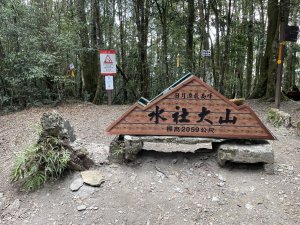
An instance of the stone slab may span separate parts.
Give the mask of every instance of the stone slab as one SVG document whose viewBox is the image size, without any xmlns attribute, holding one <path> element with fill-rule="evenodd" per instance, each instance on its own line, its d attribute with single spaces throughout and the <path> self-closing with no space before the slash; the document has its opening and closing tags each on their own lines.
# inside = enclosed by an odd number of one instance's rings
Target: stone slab
<svg viewBox="0 0 300 225">
<path fill-rule="evenodd" d="M 273 164 L 274 162 L 274 153 L 271 145 L 268 141 L 250 142 L 245 142 L 229 141 L 231 142 L 226 142 L 219 145 L 218 148 L 218 153 L 217 158 L 218 156 L 218 162 L 220 165 L 224 165 L 226 161 L 245 163 L 260 163 L 260 162 L 264 163 Z"/>
<path fill-rule="evenodd" d="M 101 185 L 104 181 L 104 179 L 100 171 L 96 170 L 87 170 L 89 171 L 85 171 L 81 172 L 81 175 L 83 182 L 89 185 L 97 187 L 101 186 Z"/>
<path fill-rule="evenodd" d="M 146 142 L 166 143 L 191 144 L 195 144 L 206 143 L 216 142 L 218 143 L 223 141 L 227 139 L 204 138 L 190 137 L 169 136 L 139 136 L 129 135 L 125 135 L 124 138 L 124 140 L 135 142 L 141 142 L 139 141 Z"/>
</svg>

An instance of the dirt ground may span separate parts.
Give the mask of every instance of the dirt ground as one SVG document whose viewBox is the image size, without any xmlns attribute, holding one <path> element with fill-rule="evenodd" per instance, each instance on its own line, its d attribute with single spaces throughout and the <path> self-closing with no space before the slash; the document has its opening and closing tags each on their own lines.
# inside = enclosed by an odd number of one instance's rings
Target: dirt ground
<svg viewBox="0 0 300 225">
<path fill-rule="evenodd" d="M 53 108 L 73 125 L 78 139 L 81 143 L 85 143 L 94 153 L 102 156 L 95 168 L 101 172 L 105 178 L 105 182 L 99 187 L 83 186 L 78 192 L 72 192 L 69 187 L 73 180 L 81 175 L 77 172 L 70 174 L 63 179 L 47 184 L 41 189 L 32 193 L 19 192 L 16 186 L 9 181 L 9 174 L 17 153 L 36 140 L 35 127 L 44 112 L 54 110 L 50 108 L 33 108 L 2 116 L 0 118 L 0 224 L 96 224 L 141 225 L 164 224 L 172 225 L 217 224 L 300 224 L 300 139 L 294 128 L 275 128 L 265 122 L 265 112 L 274 104 L 254 100 L 247 102 L 279 140 L 271 141 L 275 154 L 276 169 L 274 175 L 269 175 L 264 172 L 262 165 L 229 164 L 224 168 L 220 168 L 216 161 L 216 152 L 183 153 L 184 149 L 192 147 L 166 144 L 144 145 L 146 150 L 141 152 L 136 162 L 128 165 L 104 164 L 109 145 L 114 136 L 105 135 L 105 128 L 128 108 L 128 106 L 100 106 L 82 103 L 68 104 Z M 300 120 L 300 102 L 289 101 L 282 103 L 281 109 L 291 114 L 293 122 Z M 154 148 L 159 151 L 170 149 L 176 152 L 170 153 L 153 151 Z M 85 205 L 87 209 L 80 211 L 76 208 L 81 205 Z M 195 149 L 208 146 L 192 146 Z"/>
</svg>

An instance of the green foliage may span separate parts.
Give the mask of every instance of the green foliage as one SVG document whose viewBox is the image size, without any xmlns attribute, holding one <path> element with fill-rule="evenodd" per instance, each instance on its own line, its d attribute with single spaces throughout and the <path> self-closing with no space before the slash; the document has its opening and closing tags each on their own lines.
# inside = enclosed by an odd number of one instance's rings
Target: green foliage
<svg viewBox="0 0 300 225">
<path fill-rule="evenodd" d="M 63 88 L 70 85 L 69 79 L 66 79 L 68 66 L 71 62 L 75 63 L 75 57 L 74 50 L 77 42 L 76 29 L 76 21 L 71 19 L 67 14 L 58 22 L 58 11 L 46 11 L 46 9 L 41 9 L 38 4 L 25 4 L 20 1 L 8 1 L 0 6 L 1 13 L 0 18 L 0 44 L 3 49 L 3 56 L 0 73 L 0 85 L 4 88 L 0 92 L 0 107 L 6 107 L 12 105 L 23 107 L 37 104 L 38 102 L 45 103 L 50 102 L 62 97 L 62 94 L 74 94 L 71 92 L 66 92 L 62 93 Z"/>
<path fill-rule="evenodd" d="M 275 127 L 279 127 L 283 125 L 285 126 L 289 126 L 291 121 L 290 122 L 290 118 L 289 114 L 283 112 L 278 110 L 278 109 L 271 108 L 267 113 L 267 118 L 268 122 L 271 122 Z"/>
<path fill-rule="evenodd" d="M 66 169 L 69 161 L 70 161 L 70 154 L 68 150 L 63 147 L 58 139 L 53 137 L 47 137 L 44 141 L 38 144 L 33 145 L 28 148 L 18 156 L 14 166 L 11 172 L 11 181 L 14 182 L 23 179 L 22 186 L 26 190 L 30 191 L 35 190 L 41 187 L 48 180 L 60 177 Z"/>
<path fill-rule="evenodd" d="M 214 84 L 216 89 L 220 89 L 220 82 L 225 95 L 229 97 L 236 95 L 244 96 L 247 91 L 243 91 L 245 84 L 245 77 L 248 73 L 246 69 L 252 64 L 252 82 L 249 82 L 254 90 L 252 97 L 263 97 L 266 92 L 265 84 L 271 84 L 275 82 L 266 77 L 268 68 L 264 62 L 264 48 L 266 57 L 274 53 L 266 53 L 271 47 L 266 47 L 266 38 L 268 34 L 268 22 L 277 21 L 277 16 L 267 19 L 267 1 L 243 1 L 229 6 L 229 1 L 194 1 L 195 19 L 193 26 L 193 63 L 188 63 L 191 54 L 187 52 L 187 32 L 189 9 L 187 1 L 170 0 L 144 1 L 149 3 L 148 8 L 143 10 L 137 10 L 137 1 L 85 1 L 84 8 L 84 20 L 80 19 L 77 1 L 55 1 L 51 0 L 38 1 L 2 0 L 0 6 L 0 108 L 6 108 L 17 109 L 33 105 L 47 104 L 60 101 L 68 97 L 81 97 L 86 101 L 92 101 L 97 80 L 97 58 L 91 56 L 92 60 L 83 58 L 101 49 L 116 49 L 118 65 L 126 76 L 115 76 L 114 103 L 122 104 L 135 101 L 144 94 L 154 97 L 184 74 L 190 70 L 210 84 Z M 284 82 L 291 86 L 300 84 L 300 78 L 298 69 L 299 63 L 299 57 L 294 49 L 293 57 L 286 57 L 285 76 Z M 146 45 L 146 53 L 145 66 L 147 70 L 147 79 L 143 80 L 144 76 L 140 69 L 140 48 Z M 142 11 L 149 11 L 148 19 L 144 18 L 143 22 L 150 21 L 146 24 L 147 29 L 137 29 L 137 19 L 142 15 L 136 15 Z M 69 63 L 74 63 L 76 70 L 76 76 L 74 80 L 66 77 Z M 299 7 L 291 7 L 290 12 L 290 17 L 296 19 L 299 12 Z M 99 95 L 101 102 L 106 102 L 107 97 L 102 84 Z M 201 57 L 201 51 L 205 48 L 211 49 L 211 57 Z M 253 57 L 248 55 L 250 38 L 253 42 Z M 143 36 L 141 32 L 145 32 L 146 39 L 140 47 L 138 37 Z M 82 35 L 80 31 L 82 27 L 86 28 L 84 34 L 84 47 L 81 42 Z M 176 59 L 178 55 L 180 59 L 180 64 L 177 68 Z M 100 6 L 94 8 L 93 2 L 97 2 Z M 297 5 L 296 0 L 292 0 L 291 5 Z M 150 93 L 142 93 L 145 88 Z M 290 48 L 288 43 L 287 50 L 288 56 Z M 274 85 L 267 85 L 269 90 Z M 86 92 L 88 85 L 91 91 Z M 95 8 L 100 11 L 94 13 Z M 277 37 L 268 37 L 272 40 Z M 99 13 L 99 18 L 94 17 Z M 296 42 L 295 47 L 299 48 Z"/>
</svg>

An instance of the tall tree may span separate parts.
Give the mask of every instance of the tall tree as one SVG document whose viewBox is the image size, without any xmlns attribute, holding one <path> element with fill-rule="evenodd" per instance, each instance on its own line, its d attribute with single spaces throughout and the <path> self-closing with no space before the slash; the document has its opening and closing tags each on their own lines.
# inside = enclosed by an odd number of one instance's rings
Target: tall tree
<svg viewBox="0 0 300 225">
<path fill-rule="evenodd" d="M 257 84 L 254 89 L 253 94 L 252 92 L 251 98 L 260 98 L 265 96 L 267 92 L 268 74 L 269 67 L 270 67 L 273 59 L 274 62 L 273 47 L 274 49 L 273 42 L 274 42 L 277 29 L 278 19 L 278 11 L 279 13 L 278 4 L 278 0 L 268 0 L 267 17 L 268 15 L 267 36 L 266 45 L 264 55 L 261 63 L 260 72 L 260 76 Z M 268 82 L 274 82 L 274 80 L 270 81 Z M 274 88 L 274 83 L 273 86 Z"/>
<path fill-rule="evenodd" d="M 140 93 L 145 97 L 148 98 L 150 94 L 150 89 L 149 91 L 150 83 L 149 70 L 147 58 L 147 49 L 148 33 L 149 19 L 150 5 L 150 1 L 146 0 L 134 0 L 134 4 L 135 14 L 136 24 L 138 32 L 138 44 L 139 62 L 138 66 L 140 75 L 139 84 Z"/>
<path fill-rule="evenodd" d="M 214 18 L 216 33 L 216 39 L 215 50 L 215 54 L 213 55 L 214 59 L 213 67 L 214 73 L 214 87 L 218 90 L 220 89 L 219 85 L 220 73 L 220 53 L 221 49 L 220 48 L 220 28 L 219 9 L 219 1 L 214 0 L 210 0 L 213 2 L 210 5 L 214 13 L 215 20 Z M 213 51 L 212 53 L 214 53 Z"/>
<path fill-rule="evenodd" d="M 169 73 L 168 51 L 168 26 L 167 22 L 168 16 L 168 12 L 170 4 L 170 0 L 160 0 L 162 1 L 155 0 L 155 1 L 157 8 L 162 29 L 162 37 L 161 35 L 162 43 L 162 59 L 164 70 L 164 75 L 163 73 L 164 80 L 164 84 L 167 86 L 170 80 Z"/>
<path fill-rule="evenodd" d="M 253 94 L 250 96 L 253 98 L 259 98 L 264 97 L 268 99 L 274 99 L 275 91 L 275 77 L 276 63 L 278 44 L 278 35 L 279 27 L 280 23 L 284 23 L 282 29 L 287 25 L 289 13 L 289 0 L 281 0 L 280 3 L 276 0 L 268 0 L 268 18 L 267 37 L 266 46 L 264 55 L 261 66 L 260 73 L 260 78 L 257 85 L 256 84 Z"/>
<path fill-rule="evenodd" d="M 99 4 L 99 0 L 92 0 L 91 3 L 91 15 L 92 13 L 91 21 L 92 19 L 91 26 L 91 39 L 92 47 L 94 50 L 93 62 L 94 66 L 94 70 L 97 74 L 96 76 L 98 77 L 97 86 L 93 101 L 94 104 L 100 102 L 100 96 L 102 91 L 103 77 L 100 76 L 100 73 L 98 63 L 98 50 L 102 48 L 103 46 L 103 40 L 102 29 L 100 25 L 100 14 L 99 9 L 100 11 Z"/>
<path fill-rule="evenodd" d="M 77 0 L 76 2 L 76 6 L 78 19 L 81 24 L 79 31 L 79 35 L 81 43 L 80 60 L 81 58 L 81 69 L 83 81 L 83 89 L 85 97 L 89 99 L 93 99 L 97 86 L 97 71 L 95 71 L 95 51 L 94 49 L 90 49 L 87 23 L 85 9 L 85 0 Z"/>
<path fill-rule="evenodd" d="M 251 1 L 247 1 L 249 8 L 248 14 L 247 31 L 247 60 L 246 79 L 246 91 L 245 96 L 247 97 L 249 96 L 251 91 L 251 87 L 253 72 L 253 62 L 254 38 L 253 26 L 254 14 L 254 5 L 253 0 L 249 0 Z"/>
<path fill-rule="evenodd" d="M 194 47 L 194 25 L 195 17 L 194 0 L 188 0 L 187 22 L 186 31 L 186 69 L 190 71 L 190 72 L 194 72 Z"/>
</svg>

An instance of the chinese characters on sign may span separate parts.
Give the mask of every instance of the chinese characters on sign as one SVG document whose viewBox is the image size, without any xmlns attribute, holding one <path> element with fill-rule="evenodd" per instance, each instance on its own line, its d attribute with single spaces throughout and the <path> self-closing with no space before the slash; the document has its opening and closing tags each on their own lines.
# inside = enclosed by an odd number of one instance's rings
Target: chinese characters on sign
<svg viewBox="0 0 300 225">
<path fill-rule="evenodd" d="M 211 113 L 212 112 L 205 107 L 202 107 L 202 111 L 198 114 L 198 119 L 200 119 L 196 121 L 192 121 L 188 118 L 189 116 L 189 111 L 185 108 L 180 108 L 180 106 L 175 107 L 177 111 L 171 114 L 173 121 L 176 125 L 182 123 L 186 125 L 192 124 L 193 125 L 197 124 L 206 123 L 213 126 L 214 122 L 212 120 L 205 118 L 207 115 Z M 214 128 L 208 128 L 190 127 L 177 127 L 167 126 L 166 128 L 167 132 L 173 132 L 171 131 L 178 132 L 210 132 L 214 133 Z M 168 119 L 162 114 L 166 114 L 165 109 L 162 109 L 158 106 L 156 106 L 156 110 L 148 114 L 149 120 L 150 121 L 154 121 L 155 124 L 159 124 L 160 120 L 166 122 L 167 122 Z M 220 116 L 218 121 L 216 122 L 218 125 L 227 124 L 235 124 L 237 121 L 237 117 L 233 116 L 234 117 L 230 118 L 231 109 L 226 109 L 225 113 L 226 115 L 224 120 L 222 116 Z"/>
<path fill-rule="evenodd" d="M 212 99 L 212 93 L 207 94 L 203 93 L 199 94 L 198 92 L 194 93 L 177 92 L 176 94 L 175 92 L 175 98 L 178 99 Z"/>
<path fill-rule="evenodd" d="M 220 116 L 219 117 L 218 121 L 213 121 L 207 117 L 212 112 L 208 108 L 204 106 L 200 106 L 201 110 L 196 112 L 197 116 L 197 120 L 191 121 L 189 114 L 190 114 L 187 108 L 182 107 L 182 108 L 178 105 L 175 106 L 175 112 L 166 111 L 164 108 L 160 108 L 157 104 L 155 107 L 155 111 L 153 111 L 148 114 L 149 120 L 156 124 L 160 124 L 160 122 L 168 123 L 166 130 L 168 132 L 193 132 L 210 133 L 214 133 L 215 129 L 214 127 L 199 127 L 194 125 L 200 125 L 204 124 L 209 125 L 214 125 L 214 123 L 218 125 L 227 124 L 235 124 L 237 121 L 237 116 L 230 116 L 231 110 L 226 108 L 223 113 L 226 117 Z M 184 99 L 211 100 L 213 96 L 211 92 L 207 93 L 201 93 L 195 92 L 197 93 L 175 92 L 175 99 Z M 172 121 L 168 121 L 167 114 L 171 114 Z M 178 125 L 192 125 L 192 127 L 180 126 Z M 169 125 L 169 123 L 174 123 L 176 126 Z"/>
</svg>

